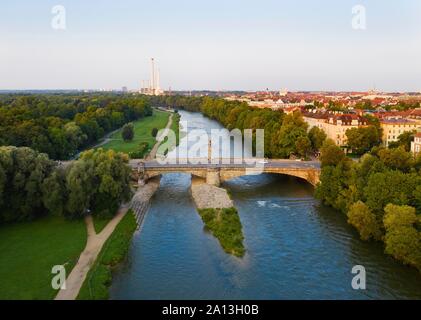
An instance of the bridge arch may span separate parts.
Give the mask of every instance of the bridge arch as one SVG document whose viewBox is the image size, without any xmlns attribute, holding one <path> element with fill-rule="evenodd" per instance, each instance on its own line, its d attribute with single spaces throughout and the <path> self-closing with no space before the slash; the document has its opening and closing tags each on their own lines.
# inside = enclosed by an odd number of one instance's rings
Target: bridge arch
<svg viewBox="0 0 421 320">
<path fill-rule="evenodd" d="M 304 180 L 311 184 L 315 187 L 320 181 L 320 175 L 318 171 L 309 169 L 305 170 L 295 169 L 289 169 L 269 168 L 265 168 L 262 170 L 256 170 L 255 174 L 270 173 L 290 176 L 299 178 Z M 249 174 L 253 174 L 253 170 L 249 170 L 249 172 L 243 169 L 237 170 L 227 170 L 221 169 L 220 174 L 220 182 L 224 182 L 238 177 L 245 176 Z"/>
<path fill-rule="evenodd" d="M 273 173 L 291 176 L 303 179 L 315 186 L 320 182 L 320 171 L 314 168 L 275 168 L 271 167 L 259 168 L 248 168 L 247 170 L 244 168 L 218 168 L 200 167 L 194 168 L 186 166 L 187 167 L 172 167 L 150 168 L 145 168 L 144 177 L 146 180 L 165 173 L 187 173 L 200 178 L 206 179 L 206 183 L 218 186 L 223 182 L 230 180 L 234 178 L 244 176 L 250 174 Z"/>
</svg>

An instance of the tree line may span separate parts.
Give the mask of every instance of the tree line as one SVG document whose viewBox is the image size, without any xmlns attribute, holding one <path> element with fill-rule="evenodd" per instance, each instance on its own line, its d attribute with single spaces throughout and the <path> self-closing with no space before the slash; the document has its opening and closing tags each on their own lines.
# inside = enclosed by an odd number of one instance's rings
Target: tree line
<svg viewBox="0 0 421 320">
<path fill-rule="evenodd" d="M 357 162 L 350 159 L 328 138 L 321 148 L 321 182 L 316 189 L 316 196 L 326 204 L 347 214 L 348 222 L 356 228 L 363 240 L 376 240 L 385 242 L 385 252 L 405 263 L 417 267 L 421 272 L 421 156 L 415 157 L 402 146 L 394 148 L 374 147 Z"/>
<path fill-rule="evenodd" d="M 293 156 L 298 157 L 305 158 L 319 149 L 326 138 L 326 134 L 316 126 L 310 130 L 299 111 L 288 115 L 281 111 L 277 111 L 269 109 L 265 109 L 251 108 L 246 102 L 233 101 L 212 97 L 161 96 L 163 97 L 150 97 L 151 104 L 163 107 L 170 107 L 178 109 L 183 109 L 188 111 L 201 112 L 208 117 L 218 121 L 229 130 L 236 129 L 264 129 L 265 156 L 269 158 L 289 158 Z"/>
<path fill-rule="evenodd" d="M 114 95 L 106 94 L 91 94 L 81 95 L 77 94 L 37 95 L 0 95 L 0 146 L 25 146 L 46 154 L 52 159 L 61 160 L 69 159 L 79 151 L 95 143 L 106 133 L 121 127 L 126 123 L 152 114 L 152 109 L 145 97 L 139 96 Z"/>
<path fill-rule="evenodd" d="M 61 215 L 67 218 L 80 218 L 89 213 L 105 216 L 115 214 L 120 204 L 124 201 L 128 201 L 131 195 L 130 184 L 131 169 L 128 164 L 128 156 L 122 153 L 117 153 L 111 150 L 106 151 L 102 149 L 85 151 L 78 160 L 67 166 L 61 165 L 50 159 L 47 155 L 26 147 L 19 147 L 9 146 L 0 148 L 0 223 L 4 223 L 20 221 L 29 221 L 49 214 L 56 215 Z"/>
</svg>

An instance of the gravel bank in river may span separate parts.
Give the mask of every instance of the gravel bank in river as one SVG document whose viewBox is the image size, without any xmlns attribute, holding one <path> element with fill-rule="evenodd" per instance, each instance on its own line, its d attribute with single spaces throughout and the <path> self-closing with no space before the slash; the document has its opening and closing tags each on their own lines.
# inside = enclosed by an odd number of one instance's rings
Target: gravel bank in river
<svg viewBox="0 0 421 320">
<path fill-rule="evenodd" d="M 192 196 L 195 203 L 198 209 L 213 208 L 229 208 L 234 207 L 233 201 L 230 198 L 227 191 L 225 189 L 210 185 L 206 184 L 204 180 L 196 177 L 192 177 L 191 190 Z"/>
</svg>

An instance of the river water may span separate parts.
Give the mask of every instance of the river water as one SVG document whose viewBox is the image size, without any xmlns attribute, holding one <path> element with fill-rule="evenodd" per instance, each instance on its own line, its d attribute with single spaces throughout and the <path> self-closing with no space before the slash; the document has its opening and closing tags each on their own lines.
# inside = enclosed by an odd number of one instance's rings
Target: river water
<svg viewBox="0 0 421 320">
<path fill-rule="evenodd" d="M 190 175 L 173 173 L 162 176 L 160 187 L 152 200 L 151 206 L 139 231 L 135 233 L 127 259 L 115 273 L 110 291 L 111 299 L 408 299 L 421 299 L 421 276 L 416 270 L 402 265 L 384 254 L 382 243 L 362 242 L 353 228 L 348 225 L 343 214 L 320 204 L 313 196 L 314 190 L 310 184 L 297 178 L 278 175 L 264 174 L 257 176 L 246 176 L 228 181 L 223 186 L 228 189 L 239 212 L 245 238 L 246 255 L 240 259 L 224 253 L 216 239 L 205 230 L 190 195 Z M 181 111 L 181 121 L 187 121 L 188 127 L 184 130 L 221 128 L 220 124 L 199 114 Z M 351 285 L 354 276 L 351 272 L 354 265 L 363 265 L 366 270 L 366 290 L 354 290 Z M 185 136 L 179 145 L 190 145 Z"/>
</svg>

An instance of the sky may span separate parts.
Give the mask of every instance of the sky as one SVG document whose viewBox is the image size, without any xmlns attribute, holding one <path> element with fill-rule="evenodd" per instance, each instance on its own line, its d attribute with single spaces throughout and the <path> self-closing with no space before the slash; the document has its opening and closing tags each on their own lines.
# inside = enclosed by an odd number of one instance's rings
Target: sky
<svg viewBox="0 0 421 320">
<path fill-rule="evenodd" d="M 421 91 L 421 0 L 232 0 L 137 0 L 0 0 L 0 90 L 29 89 L 118 89 L 126 85 L 129 89 L 139 88 L 141 81 L 150 78 L 150 58 L 154 56 L 160 71 L 162 89 L 177 90 L 279 90 L 284 87 L 291 91 L 306 90 L 362 91 L 375 88 L 384 91 Z M 52 8 L 60 4 L 65 10 L 65 29 L 52 28 L 52 22 L 57 22 L 57 13 L 52 13 Z M 361 16 L 351 11 L 356 4 L 365 7 L 365 29 L 355 29 L 355 20 Z"/>
</svg>

